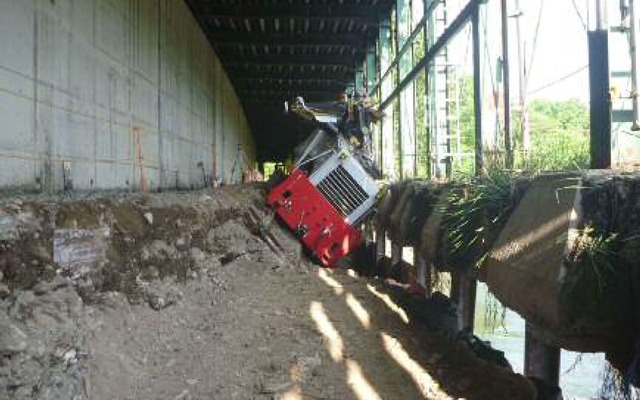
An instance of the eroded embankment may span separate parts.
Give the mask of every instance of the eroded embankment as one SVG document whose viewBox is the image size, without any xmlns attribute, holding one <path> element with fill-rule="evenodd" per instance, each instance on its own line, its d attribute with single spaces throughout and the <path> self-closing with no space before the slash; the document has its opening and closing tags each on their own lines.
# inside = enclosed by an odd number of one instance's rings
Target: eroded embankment
<svg viewBox="0 0 640 400">
<path fill-rule="evenodd" d="M 7 199 L 0 208 L 1 283 L 0 308 L 0 398 L 25 399 L 369 399 L 450 398 L 487 399 L 535 399 L 535 389 L 527 379 L 477 358 L 469 348 L 408 320 L 389 300 L 395 296 L 384 284 L 318 269 L 303 258 L 296 240 L 271 221 L 262 205 L 264 196 L 260 189 L 244 187 L 205 193 L 86 197 L 74 199 L 38 198 Z"/>
<path fill-rule="evenodd" d="M 283 257 L 295 250 L 275 247 L 277 238 L 246 237 L 245 230 L 256 235 L 265 219 L 262 194 L 260 190 L 246 189 L 219 190 L 214 193 L 171 193 L 159 195 L 102 195 L 94 198 L 80 197 L 67 199 L 15 199 L 6 201 L 0 209 L 0 271 L 7 289 L 19 289 L 30 288 L 40 280 L 51 280 L 56 274 L 73 279 L 86 301 L 97 293 L 108 291 L 124 292 L 131 300 L 138 300 L 142 296 L 136 280 L 172 276 L 183 280 L 209 256 L 215 256 L 214 264 L 224 264 L 249 253 L 256 260 L 274 264 L 283 263 Z M 271 235 L 281 235 L 280 230 L 273 230 Z"/>
</svg>

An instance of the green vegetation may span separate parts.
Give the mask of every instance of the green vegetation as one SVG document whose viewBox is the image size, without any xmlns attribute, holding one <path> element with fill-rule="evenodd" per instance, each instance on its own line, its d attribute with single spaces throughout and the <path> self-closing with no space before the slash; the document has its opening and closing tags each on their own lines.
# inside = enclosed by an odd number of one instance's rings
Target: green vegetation
<svg viewBox="0 0 640 400">
<path fill-rule="evenodd" d="M 578 268 L 578 271 L 585 275 L 585 280 L 591 283 L 591 288 L 596 289 L 591 292 L 597 302 L 614 278 L 615 270 L 613 264 L 617 258 L 622 241 L 617 233 L 603 234 L 598 232 L 593 227 L 589 226 L 582 230 L 577 240 L 576 253 L 579 259 L 571 260 L 577 263 L 582 262 L 584 268 Z"/>
<path fill-rule="evenodd" d="M 578 100 L 560 101 L 539 100 L 532 101 L 529 105 L 529 113 L 532 148 L 527 154 L 523 149 L 521 124 L 522 114 L 514 107 L 511 124 L 513 129 L 515 169 L 534 172 L 587 169 L 589 164 L 589 115 L 587 106 Z M 462 154 L 460 161 L 453 157 L 452 179 L 457 180 L 469 178 L 474 175 L 475 127 L 473 92 L 473 78 L 469 76 L 460 76 L 456 85 L 450 85 L 451 92 L 449 98 L 459 100 L 452 103 L 454 120 L 451 130 L 454 135 L 459 131 L 461 144 L 458 149 L 456 140 L 452 140 L 452 152 Z M 419 177 L 427 177 L 429 170 L 427 151 L 430 147 L 425 116 L 426 105 L 424 96 L 416 95 L 416 126 L 419 154 L 423 155 L 419 160 Z M 488 151 L 485 157 L 485 164 L 488 170 L 501 168 L 505 166 L 504 144 L 496 155 Z M 425 77 L 423 73 L 416 81 L 416 93 L 424 93 Z M 503 143 L 502 137 L 498 142 Z"/>
<path fill-rule="evenodd" d="M 454 189 L 450 191 L 448 204 L 443 223 L 443 229 L 447 236 L 447 246 L 451 264 L 461 267 L 478 266 L 486 256 L 487 252 L 501 229 L 507 221 L 510 214 L 521 197 L 526 180 L 520 179 L 518 175 L 510 171 L 496 169 L 491 171 L 485 176 L 474 178 L 470 181 L 471 185 L 465 185 L 464 189 Z"/>
<path fill-rule="evenodd" d="M 587 107 L 576 99 L 562 102 L 543 100 L 535 100 L 530 105 L 530 122 L 532 138 L 532 150 L 528 157 L 524 157 L 521 152 L 516 167 L 533 171 L 551 171 L 585 169 L 589 168 L 589 115 Z M 518 115 L 515 122 L 516 132 L 516 139 L 521 138 L 520 129 L 520 115 Z M 516 146 L 521 145 L 520 141 L 516 142 Z"/>
</svg>

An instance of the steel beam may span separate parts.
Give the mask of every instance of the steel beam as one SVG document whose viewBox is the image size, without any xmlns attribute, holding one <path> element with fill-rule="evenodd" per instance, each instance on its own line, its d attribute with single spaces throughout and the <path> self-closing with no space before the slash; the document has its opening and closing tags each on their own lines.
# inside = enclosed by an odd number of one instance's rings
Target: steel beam
<svg viewBox="0 0 640 400">
<path fill-rule="evenodd" d="M 370 24 L 376 24 L 378 20 L 378 9 L 375 7 L 370 7 L 359 5 L 341 5 L 337 6 L 316 4 L 300 5 L 283 4 L 282 2 L 275 2 L 268 4 L 263 3 L 257 4 L 248 4 L 243 1 L 238 4 L 233 5 L 209 4 L 201 4 L 194 7 L 196 11 L 202 19 L 206 20 L 219 19 L 280 19 L 284 20 L 295 19 L 324 20 L 324 19 L 337 20 L 348 20 Z"/>
<path fill-rule="evenodd" d="M 235 89 L 265 89 L 282 91 L 293 90 L 310 90 L 314 91 L 321 90 L 335 90 L 339 91 L 344 89 L 348 84 L 348 82 L 329 79 L 267 79 L 256 77 L 251 78 L 246 78 L 232 79 Z"/>
<path fill-rule="evenodd" d="M 221 56 L 224 65 L 229 65 L 233 66 L 238 65 L 283 66 L 347 66 L 355 68 L 356 62 L 352 54 L 338 55 L 302 55 L 280 54 L 254 55 L 241 55 L 223 54 Z"/>
<path fill-rule="evenodd" d="M 348 46 L 358 48 L 366 48 L 366 41 L 364 35 L 350 34 L 312 33 L 300 34 L 296 33 L 273 32 L 251 31 L 253 32 L 239 31 L 214 31 L 209 34 L 210 41 L 215 45 L 252 45 L 297 46 Z"/>
<path fill-rule="evenodd" d="M 234 80 L 241 79 L 281 79 L 310 80 L 331 78 L 337 80 L 349 82 L 353 75 L 353 70 L 346 69 L 322 68 L 316 68 L 315 70 L 298 68 L 289 68 L 285 70 L 268 70 L 265 68 L 254 68 L 250 69 L 236 68 L 232 65 L 225 68 L 228 73 Z"/>
<path fill-rule="evenodd" d="M 393 91 L 393 92 L 382 101 L 380 109 L 383 109 L 390 105 L 408 84 L 414 80 L 435 57 L 450 41 L 456 34 L 458 34 L 471 19 L 474 12 L 478 6 L 477 0 L 470 0 L 467 4 L 433 45 L 430 47 L 425 55 L 407 75 Z"/>
<path fill-rule="evenodd" d="M 436 7 L 440 2 L 435 0 L 426 5 L 425 4 L 424 16 L 418 23 L 405 44 L 399 50 L 395 58 L 387 69 L 380 74 L 380 78 L 370 89 L 370 96 L 375 91 L 379 89 L 380 84 L 393 70 L 399 61 L 409 49 L 413 47 L 413 43 L 421 31 L 425 28 L 428 15 L 434 11 Z"/>
<path fill-rule="evenodd" d="M 272 101 L 277 100 L 283 100 L 292 99 L 295 97 L 300 96 L 304 97 L 306 101 L 310 101 L 311 98 L 325 100 L 337 100 L 341 91 L 334 91 L 326 90 L 322 91 L 300 90 L 270 90 L 258 89 L 254 90 L 246 89 L 240 89 L 235 91 L 241 99 L 246 99 L 249 101 L 254 101 L 263 99 Z"/>
</svg>

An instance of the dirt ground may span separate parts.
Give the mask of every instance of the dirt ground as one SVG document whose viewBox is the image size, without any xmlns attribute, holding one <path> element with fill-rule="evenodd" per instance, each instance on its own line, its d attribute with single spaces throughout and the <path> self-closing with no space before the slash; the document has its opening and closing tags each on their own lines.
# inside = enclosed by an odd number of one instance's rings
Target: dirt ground
<svg viewBox="0 0 640 400">
<path fill-rule="evenodd" d="M 535 399 L 534 387 L 525 378 L 476 358 L 466 347 L 409 321 L 405 313 L 393 303 L 383 282 L 357 277 L 349 271 L 326 271 L 314 265 L 302 256 L 295 241 L 273 223 L 266 240 L 255 225 L 268 217 L 260 205 L 260 191 L 212 195 L 167 195 L 159 199 L 90 200 L 88 204 L 55 205 L 58 211 L 50 216 L 51 204 L 8 201 L 1 208 L 5 228 L 0 234 L 2 276 L 0 290 L 0 399 L 283 399 L 388 400 L 465 398 L 470 400 Z M 82 262 L 62 263 L 52 261 L 47 234 L 55 236 L 60 229 L 93 229 L 94 237 L 85 240 L 95 252 Z M 109 229 L 108 245 L 102 254 L 99 236 Z M 39 247 L 25 240 L 40 231 Z M 119 218 L 117 210 L 129 216 Z"/>
</svg>

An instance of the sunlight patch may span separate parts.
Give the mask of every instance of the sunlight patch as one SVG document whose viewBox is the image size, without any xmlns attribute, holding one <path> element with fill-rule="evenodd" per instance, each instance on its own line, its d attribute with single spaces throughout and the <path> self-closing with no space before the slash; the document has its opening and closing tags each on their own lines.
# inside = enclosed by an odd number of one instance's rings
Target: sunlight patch
<svg viewBox="0 0 640 400">
<path fill-rule="evenodd" d="M 334 289 L 334 292 L 339 295 L 341 295 L 344 291 L 343 285 L 333 278 L 329 276 L 329 273 L 324 269 L 319 269 L 318 271 L 318 275 L 321 280 L 328 286 Z"/>
<path fill-rule="evenodd" d="M 367 284 L 367 289 L 373 294 L 384 302 L 386 306 L 395 313 L 401 318 L 404 323 L 409 323 L 409 319 L 405 311 L 392 300 L 388 295 L 381 293 L 374 287 L 370 284 Z"/>
<path fill-rule="evenodd" d="M 330 354 L 333 361 L 338 362 L 343 359 L 343 342 L 341 337 L 329 319 L 321 303 L 314 301 L 310 305 L 310 314 L 316 325 L 318 330 L 324 337 L 327 341 L 327 346 Z"/>
<path fill-rule="evenodd" d="M 384 347 L 387 352 L 396 362 L 400 366 L 410 375 L 416 386 L 425 398 L 434 399 L 447 399 L 451 398 L 441 391 L 439 386 L 425 369 L 414 360 L 410 356 L 399 341 L 386 333 L 380 333 Z"/>
<path fill-rule="evenodd" d="M 351 388 L 358 399 L 363 400 L 382 400 L 378 394 L 364 376 L 359 365 L 354 360 L 346 360 L 348 384 Z"/>
<path fill-rule="evenodd" d="M 371 325 L 370 320 L 370 316 L 368 312 L 356 298 L 351 293 L 347 293 L 346 298 L 346 302 L 348 306 L 360 322 L 365 329 L 369 329 Z"/>
</svg>

